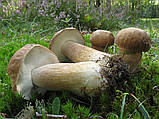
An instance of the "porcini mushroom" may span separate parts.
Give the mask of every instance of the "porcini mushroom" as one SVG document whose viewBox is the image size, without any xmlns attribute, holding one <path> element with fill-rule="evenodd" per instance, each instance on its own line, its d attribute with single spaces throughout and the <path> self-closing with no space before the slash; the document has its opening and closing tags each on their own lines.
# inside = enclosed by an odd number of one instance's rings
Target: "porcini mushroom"
<svg viewBox="0 0 159 119">
<path fill-rule="evenodd" d="M 112 65 L 108 66 L 97 63 L 90 61 L 86 61 L 88 62 L 70 63 L 63 63 L 49 64 L 32 70 L 32 79 L 33 83 L 39 87 L 40 87 L 44 88 L 48 90 L 59 91 L 63 90 L 70 91 L 80 96 L 95 96 L 99 95 L 104 92 L 106 92 L 110 87 L 112 91 L 115 87 L 118 87 L 118 84 L 122 86 L 125 81 L 125 80 L 129 79 L 129 73 L 128 73 L 123 70 L 122 64 L 121 67 L 117 70 L 121 70 L 121 72 L 125 72 L 120 75 L 113 69 L 116 68 Z M 114 64 L 118 62 L 112 62 L 109 64 Z M 112 68 L 107 68 L 110 67 Z"/>
<path fill-rule="evenodd" d="M 73 61 L 74 62 L 92 61 L 96 62 L 104 57 L 105 57 L 105 60 L 109 60 L 110 56 L 111 57 L 113 56 L 107 53 L 101 52 L 89 47 L 85 46 L 84 45 L 84 40 L 82 35 L 77 29 L 73 28 L 67 28 L 60 31 L 55 34 L 50 42 L 50 44 L 49 49 L 55 53 L 60 61 L 60 62 L 64 62 L 68 60 L 69 59 Z"/>
<path fill-rule="evenodd" d="M 83 45 L 84 44 L 84 40 L 81 34 L 77 29 L 73 28 L 67 28 L 60 31 L 55 34 L 50 42 L 50 44 L 49 49 L 53 51 L 57 56 L 61 63 L 67 60 L 67 58 L 74 62 L 83 62 L 92 61 L 99 64 L 100 66 L 104 66 L 105 70 L 104 69 L 104 74 L 108 76 L 108 75 L 110 76 L 109 78 L 113 80 L 114 79 L 120 79 L 122 76 L 122 79 L 128 79 L 129 73 L 127 67 L 128 66 L 124 64 L 126 63 L 122 61 L 119 55 L 113 55 L 99 51 L 98 51 L 94 49 Z M 112 74 L 112 69 L 115 74 L 113 72 L 113 75 Z M 127 75 L 127 78 L 125 78 L 125 75 Z M 113 76 L 114 74 L 114 78 L 113 77 Z"/>
<path fill-rule="evenodd" d="M 36 68 L 44 65 L 49 64 L 58 63 L 59 61 L 55 54 L 53 52 L 46 48 L 40 45 L 33 44 L 30 44 L 26 45 L 17 51 L 12 57 L 8 65 L 8 73 L 11 80 L 12 86 L 12 88 L 13 92 L 17 92 L 21 94 L 23 98 L 28 100 L 31 98 L 31 94 L 33 90 L 34 84 L 33 86 L 32 80 L 31 71 Z M 44 90 L 39 90 L 38 88 L 39 92 Z"/>
<path fill-rule="evenodd" d="M 11 59 L 8 66 L 8 73 L 11 79 L 13 92 L 14 91 L 20 93 L 23 97 L 25 99 L 29 100 L 31 97 L 32 92 L 35 86 L 39 89 L 58 91 L 64 90 L 71 91 L 76 94 L 80 96 L 91 96 L 98 95 L 107 90 L 108 87 L 114 89 L 114 87 L 119 87 L 117 86 L 123 85 L 124 81 L 129 79 L 129 73 L 127 69 L 127 65 L 121 61 L 121 59 L 117 57 L 117 58 L 112 57 L 107 61 L 103 56 L 103 60 L 100 60 L 96 62 L 91 61 L 75 63 L 57 63 L 59 62 L 55 54 L 46 48 L 39 45 L 26 45 L 15 53 Z"/>
<path fill-rule="evenodd" d="M 123 55 L 123 61 L 125 61 L 129 66 L 129 68 L 130 72 L 134 72 L 137 67 L 137 66 L 140 61 L 142 57 L 142 52 L 145 52 L 149 50 L 150 48 L 151 41 L 149 36 L 148 35 L 144 30 L 137 28 L 136 28 L 130 27 L 132 28 L 127 28 L 123 29 L 120 31 L 119 32 L 116 37 L 115 42 L 119 48 L 118 52 Z"/>
<path fill-rule="evenodd" d="M 67 58 L 74 62 L 81 62 L 90 61 L 97 62 L 97 63 L 106 65 L 110 63 L 107 63 L 112 60 L 119 60 L 120 58 L 120 56 L 118 55 L 113 55 L 99 51 L 89 47 L 82 45 L 84 44 L 84 40 L 81 33 L 78 30 L 74 28 L 67 28 L 60 31 L 55 34 L 50 42 L 50 44 L 49 49 L 55 53 L 60 61 L 61 62 L 63 62 L 67 60 Z M 117 65 L 114 67 L 118 67 L 119 64 L 117 63 L 113 65 Z M 123 61 L 120 60 L 120 63 L 123 63 L 124 67 L 125 66 Z M 120 72 L 119 70 L 116 72 Z M 114 69 L 117 70 L 118 68 Z"/>
<path fill-rule="evenodd" d="M 70 63 L 59 63 L 46 65 L 35 69 L 32 72 L 32 77 L 33 83 L 39 87 L 40 87 L 44 88 L 48 90 L 59 91 L 63 90 L 68 91 L 70 91 L 80 96 L 91 96 L 96 95 L 100 93 L 105 90 L 109 87 L 108 81 L 107 80 L 101 72 L 102 71 L 101 67 L 102 68 L 98 63 L 93 62 L 89 61 L 91 62 Z"/>
<path fill-rule="evenodd" d="M 92 45 L 92 49 L 93 48 L 97 50 L 101 51 L 105 52 L 104 51 L 108 53 L 109 51 L 108 52 L 108 47 L 114 44 L 114 39 L 115 39 L 113 35 L 110 31 L 102 30 L 97 30 L 93 32 L 90 38 L 90 41 Z"/>
</svg>

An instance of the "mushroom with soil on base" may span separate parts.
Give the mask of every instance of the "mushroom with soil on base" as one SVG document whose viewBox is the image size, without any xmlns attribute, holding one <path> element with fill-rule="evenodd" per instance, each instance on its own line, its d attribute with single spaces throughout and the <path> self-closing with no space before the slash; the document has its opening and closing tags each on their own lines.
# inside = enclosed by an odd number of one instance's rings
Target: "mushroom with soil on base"
<svg viewBox="0 0 159 119">
<path fill-rule="evenodd" d="M 109 88 L 113 88 L 110 90 L 113 90 L 119 83 L 119 85 L 123 85 L 125 80 L 129 78 L 130 77 L 126 74 L 125 76 L 118 77 L 118 78 L 114 75 L 117 75 L 114 69 L 114 72 L 112 67 L 111 70 L 107 71 L 107 66 L 102 66 L 98 63 L 97 63 L 90 61 L 86 61 L 88 62 L 70 63 L 59 63 L 46 65 L 35 69 L 32 72 L 32 77 L 33 83 L 39 87 L 52 91 L 62 91 L 60 90 L 70 91 L 79 96 L 97 96 L 103 93 L 108 91 Z M 125 79 L 122 78 L 125 77 Z M 111 73 L 108 72 L 110 71 Z"/>
<path fill-rule="evenodd" d="M 90 41 L 92 45 L 92 49 L 93 48 L 97 50 L 105 52 L 104 51 L 107 53 L 110 51 L 108 51 L 108 47 L 114 44 L 114 39 L 115 39 L 113 35 L 110 31 L 102 30 L 97 30 L 93 32 L 90 38 Z"/>
<path fill-rule="evenodd" d="M 127 66 L 125 66 L 125 64 L 126 63 L 122 61 L 120 55 L 113 55 L 99 51 L 89 47 L 85 46 L 84 45 L 84 40 L 81 33 L 76 29 L 74 28 L 67 28 L 62 30 L 61 30 L 55 34 L 50 42 L 50 44 L 49 49 L 54 52 L 60 61 L 61 62 L 69 61 L 67 60 L 69 59 L 74 62 L 79 62 L 92 61 L 100 64 L 101 65 L 105 65 L 103 66 L 109 65 L 109 62 L 114 61 L 113 66 L 113 67 L 117 67 L 113 69 L 115 69 L 118 76 L 116 77 L 120 77 L 119 75 L 123 74 L 123 72 L 121 68 L 121 72 L 118 67 L 123 66 L 126 68 L 123 67 L 126 73 Z M 111 69 L 112 67 L 111 68 L 109 67 L 108 69 Z"/>
<path fill-rule="evenodd" d="M 105 67 L 105 73 L 103 74 L 110 75 L 109 78 L 113 80 L 114 79 L 127 79 L 125 76 L 127 75 L 128 78 L 129 74 L 127 65 L 124 64 L 126 63 L 122 61 L 120 56 L 118 55 L 113 55 L 99 51 L 89 47 L 85 46 L 84 45 L 84 40 L 81 33 L 76 29 L 74 28 L 67 28 L 60 31 L 55 34 L 50 42 L 50 44 L 49 49 L 55 53 L 60 61 L 60 62 L 64 62 L 68 60 L 69 59 L 74 62 L 83 62 L 92 61 L 99 64 L 100 65 Z M 116 72 L 115 75 L 112 72 Z M 113 77 L 112 74 L 114 75 Z"/>
<path fill-rule="evenodd" d="M 58 63 L 59 61 L 55 54 L 53 52 L 46 48 L 40 45 L 36 44 L 29 44 L 27 45 L 26 45 L 17 51 L 12 57 L 8 65 L 8 73 L 11 80 L 12 86 L 12 90 L 13 92 L 17 92 L 21 94 L 23 98 L 28 100 L 31 98 L 31 94 L 33 93 L 34 90 L 32 89 L 35 88 L 32 82 L 32 78 L 31 74 L 32 70 L 38 67 L 40 67 L 44 65 L 49 64 Z M 46 92 L 45 91 L 45 90 L 40 88 L 35 89 L 40 93 Z"/>
<path fill-rule="evenodd" d="M 122 85 L 125 80 L 129 79 L 129 73 L 125 71 L 127 71 L 126 67 L 120 60 L 107 62 L 107 64 L 96 63 L 91 61 L 75 63 L 58 63 L 58 60 L 56 56 L 46 48 L 39 45 L 26 45 L 15 53 L 11 59 L 8 68 L 8 73 L 11 79 L 13 91 L 20 93 L 24 98 L 25 99 L 29 100 L 31 97 L 32 92 L 35 87 L 38 87 L 38 89 L 43 89 L 47 90 L 58 91 L 65 90 L 70 91 L 80 96 L 92 96 L 99 95 L 103 92 L 106 92 L 108 88 L 112 87 L 116 87 L 116 86 L 121 84 Z M 115 62 L 116 64 L 117 62 L 118 66 L 119 67 L 114 67 Z M 119 70 L 120 71 L 120 75 L 116 72 Z"/>
<path fill-rule="evenodd" d="M 129 66 L 129 70 L 132 74 L 134 72 L 142 57 L 142 52 L 145 52 L 149 50 L 150 48 L 151 41 L 149 36 L 148 35 L 145 31 L 138 28 L 133 28 L 133 27 L 131 28 L 127 28 L 123 29 L 118 33 L 116 38 L 115 41 L 115 42 L 119 48 L 118 52 L 120 55 L 124 55 L 122 57 L 123 61 L 125 61 Z"/>
</svg>

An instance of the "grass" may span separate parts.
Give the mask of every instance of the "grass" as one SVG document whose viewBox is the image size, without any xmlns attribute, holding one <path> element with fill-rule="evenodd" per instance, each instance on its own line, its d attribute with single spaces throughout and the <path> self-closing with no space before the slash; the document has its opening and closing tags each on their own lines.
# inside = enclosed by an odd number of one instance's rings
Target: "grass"
<svg viewBox="0 0 159 119">
<path fill-rule="evenodd" d="M 22 99 L 20 95 L 13 95 L 11 91 L 11 84 L 10 80 L 8 76 L 7 69 L 8 63 L 13 54 L 20 48 L 27 44 L 40 44 L 44 46 L 48 47 L 49 43 L 49 39 L 51 39 L 55 32 L 55 28 L 48 27 L 48 29 L 42 25 L 37 27 L 36 24 L 41 24 L 36 22 L 36 17 L 34 21 L 17 24 L 19 23 L 12 24 L 7 20 L 0 21 L 0 27 L 1 25 L 0 34 L 0 112 L 6 114 L 6 117 L 15 117 L 22 110 L 30 110 L 31 106 L 34 111 L 30 114 L 33 119 L 36 118 L 34 112 L 37 112 L 43 114 L 43 119 L 45 119 L 44 109 L 48 114 L 62 114 L 66 115 L 70 119 L 90 119 L 101 119 L 99 118 L 108 119 L 125 119 L 129 118 L 138 119 L 143 119 L 141 118 L 149 119 L 142 113 L 146 112 L 153 119 L 159 119 L 159 93 L 155 87 L 159 87 L 159 50 L 159 27 L 159 19 L 143 19 L 139 20 L 133 24 L 124 23 L 122 28 L 129 27 L 133 26 L 141 28 L 148 32 L 153 42 L 152 48 L 148 52 L 143 54 L 143 57 L 137 72 L 131 79 L 132 83 L 130 89 L 130 85 L 126 85 L 126 91 L 117 90 L 114 96 L 108 92 L 107 92 L 98 98 L 81 98 L 76 96 L 69 92 L 49 92 L 44 96 L 34 96 L 31 101 L 26 101 Z M 113 54 L 117 53 L 117 47 L 114 45 L 109 49 L 112 55 Z M 91 36 L 89 35 L 84 37 L 87 45 L 90 46 L 89 37 Z M 117 31 L 112 31 L 115 36 L 120 29 Z M 140 110 L 141 106 L 144 110 Z"/>
</svg>

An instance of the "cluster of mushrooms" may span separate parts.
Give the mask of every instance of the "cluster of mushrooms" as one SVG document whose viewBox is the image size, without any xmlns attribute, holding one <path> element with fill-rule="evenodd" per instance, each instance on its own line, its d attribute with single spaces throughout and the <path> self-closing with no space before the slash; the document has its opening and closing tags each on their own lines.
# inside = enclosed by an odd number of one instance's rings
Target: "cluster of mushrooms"
<svg viewBox="0 0 159 119">
<path fill-rule="evenodd" d="M 13 92 L 17 92 L 22 95 L 23 99 L 29 100 L 32 96 L 32 94 L 36 91 L 39 93 L 44 93 L 49 90 L 50 91 L 60 91 L 64 90 L 69 91 L 80 96 L 94 96 L 102 94 L 103 92 L 107 92 L 108 89 L 116 87 L 118 85 L 122 86 L 125 81 L 129 80 L 130 72 L 133 72 L 136 68 L 142 56 L 142 52 L 148 51 L 150 47 L 150 39 L 145 31 L 137 28 L 127 28 L 120 31 L 115 38 L 111 32 L 103 30 L 98 30 L 92 33 L 90 40 L 92 44 L 92 48 L 84 46 L 84 39 L 81 33 L 77 29 L 73 28 L 67 28 L 60 31 L 55 34 L 50 42 L 50 46 L 47 48 L 38 44 L 28 44 L 23 47 L 16 52 L 12 57 L 8 65 L 8 73 L 11 80 Z M 114 55 L 108 54 L 108 47 L 114 43 L 114 41 L 119 48 L 119 53 Z"/>
</svg>

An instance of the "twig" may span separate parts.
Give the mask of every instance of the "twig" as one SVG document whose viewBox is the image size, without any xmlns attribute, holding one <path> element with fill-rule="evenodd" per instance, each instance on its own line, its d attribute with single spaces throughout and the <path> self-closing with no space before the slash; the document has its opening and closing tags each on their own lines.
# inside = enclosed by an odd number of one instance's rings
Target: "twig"
<svg viewBox="0 0 159 119">
<path fill-rule="evenodd" d="M 65 115 L 57 115 L 49 114 L 44 115 L 48 118 L 61 118 L 66 119 L 68 117 Z M 39 114 L 37 111 L 36 113 L 36 117 L 42 117 L 42 114 Z"/>
</svg>

